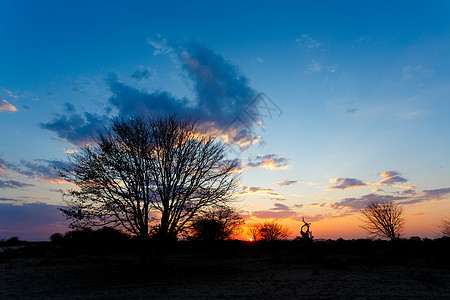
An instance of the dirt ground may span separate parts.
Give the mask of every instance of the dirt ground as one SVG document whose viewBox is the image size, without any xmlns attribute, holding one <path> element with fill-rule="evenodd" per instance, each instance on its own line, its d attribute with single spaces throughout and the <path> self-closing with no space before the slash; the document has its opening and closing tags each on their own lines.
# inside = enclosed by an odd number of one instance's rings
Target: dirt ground
<svg viewBox="0 0 450 300">
<path fill-rule="evenodd" d="M 237 299 L 298 299 L 347 298 L 366 299 L 370 298 L 421 299 L 450 299 L 450 270 L 429 267 L 418 262 L 398 265 L 384 265 L 374 266 L 335 264 L 307 264 L 271 255 L 255 255 L 251 253 L 222 257 L 204 253 L 168 255 L 164 264 L 148 263 L 145 267 L 139 262 L 139 258 L 133 254 L 88 255 L 78 255 L 71 257 L 58 257 L 42 255 L 35 257 L 14 256 L 0 261 L 0 299 L 141 299 L 218 299 L 222 298 Z"/>
</svg>

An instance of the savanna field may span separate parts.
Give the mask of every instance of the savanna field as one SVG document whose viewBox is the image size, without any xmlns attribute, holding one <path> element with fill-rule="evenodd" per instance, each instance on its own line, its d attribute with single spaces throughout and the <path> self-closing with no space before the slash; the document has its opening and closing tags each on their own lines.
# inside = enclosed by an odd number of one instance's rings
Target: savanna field
<svg viewBox="0 0 450 300">
<path fill-rule="evenodd" d="M 450 263 L 449 259 L 450 241 L 447 237 L 433 240 L 416 238 L 400 240 L 395 242 L 378 240 L 342 240 L 306 241 L 302 240 L 249 243 L 241 241 L 192 242 L 184 241 L 176 242 L 161 260 L 158 254 L 158 246 L 154 243 L 145 244 L 146 253 L 143 258 L 141 241 L 123 240 L 80 239 L 71 241 L 24 243 L 17 240 L 0 254 L 0 298 L 5 299 L 117 299 L 121 298 L 154 299 L 220 299 L 297 299 L 348 298 L 443 299 L 450 294 Z"/>
<path fill-rule="evenodd" d="M 0 0 L 0 299 L 422 299 L 450 299 L 450 0 L 373 1 L 247 0 L 210 1 L 42 0 Z"/>
</svg>

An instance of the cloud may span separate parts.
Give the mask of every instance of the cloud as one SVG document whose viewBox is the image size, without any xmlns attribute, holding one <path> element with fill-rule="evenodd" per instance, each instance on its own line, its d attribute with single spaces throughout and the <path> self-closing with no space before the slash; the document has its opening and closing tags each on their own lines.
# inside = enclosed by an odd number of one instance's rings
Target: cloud
<svg viewBox="0 0 450 300">
<path fill-rule="evenodd" d="M 51 234 L 57 232 L 64 232 L 69 230 L 68 223 L 58 209 L 59 206 L 42 203 L 30 203 L 19 205 L 15 205 L 7 203 L 0 203 L 0 239 L 7 238 L 13 236 L 17 236 L 21 239 L 48 240 Z"/>
<path fill-rule="evenodd" d="M 272 210 L 276 211 L 280 210 L 282 211 L 291 210 L 288 206 L 280 203 L 274 203 L 274 206 L 276 207 L 269 209 Z"/>
<path fill-rule="evenodd" d="M 0 99 L 0 111 L 2 111 L 13 112 L 18 111 L 16 107 L 9 103 L 5 100 L 4 99 Z"/>
<path fill-rule="evenodd" d="M 151 38 L 147 39 L 147 43 L 154 47 L 153 55 L 163 54 L 167 54 L 173 51 L 173 47 L 170 43 L 168 39 L 160 34 L 158 34 Z"/>
<path fill-rule="evenodd" d="M 72 104 L 68 102 L 67 102 L 64 104 L 66 112 L 70 113 L 74 113 L 76 110 L 75 106 Z"/>
<path fill-rule="evenodd" d="M 403 68 L 402 73 L 403 71 L 403 79 L 405 80 L 409 80 L 414 78 L 415 77 L 423 77 L 427 78 L 432 76 L 435 72 L 431 69 L 427 69 L 420 65 L 412 66 L 414 65 L 407 65 L 407 66 Z"/>
<path fill-rule="evenodd" d="M 321 47 L 321 43 L 315 39 L 314 39 L 307 34 L 301 34 L 300 38 L 297 38 L 296 41 L 298 45 L 305 47 L 309 49 L 312 49 Z"/>
<path fill-rule="evenodd" d="M 447 195 L 450 194 L 450 188 L 439 188 L 441 189 L 427 190 L 423 190 L 422 193 L 423 193 L 425 197 L 430 198 L 437 199 L 441 199 Z"/>
<path fill-rule="evenodd" d="M 407 179 L 401 176 L 400 177 L 401 173 L 394 171 L 385 171 L 378 174 L 383 178 L 378 182 L 365 182 L 361 180 L 353 178 L 335 178 L 330 180 L 331 183 L 336 183 L 336 185 L 328 188 L 325 190 L 342 190 L 355 188 L 363 186 L 370 186 L 374 185 L 385 186 L 389 185 L 393 187 L 408 189 L 414 189 L 415 187 L 411 185 L 406 185 L 402 183 L 408 183 Z M 380 189 L 374 188 L 373 191 L 383 191 Z"/>
<path fill-rule="evenodd" d="M 298 183 L 300 181 L 294 180 L 287 180 L 283 181 L 274 183 L 276 185 L 284 186 L 291 185 Z"/>
<path fill-rule="evenodd" d="M 10 176 L 10 172 L 6 171 L 7 168 L 8 170 L 8 163 L 2 159 L 0 157 L 0 176 L 6 177 L 4 176 Z"/>
<path fill-rule="evenodd" d="M 297 212 L 296 212 L 289 207 L 283 204 L 279 203 L 274 203 L 274 207 L 268 210 L 252 211 L 251 214 L 254 217 L 261 219 L 282 219 L 293 218 L 297 217 Z"/>
<path fill-rule="evenodd" d="M 0 189 L 13 188 L 20 188 L 25 187 L 34 186 L 34 185 L 21 182 L 15 180 L 11 180 L 3 181 L 5 180 L 0 180 Z"/>
<path fill-rule="evenodd" d="M 95 135 L 96 131 L 101 129 L 109 122 L 109 118 L 104 115 L 93 114 L 86 112 L 83 114 L 79 114 L 72 110 L 65 114 L 58 114 L 52 121 L 45 123 L 41 123 L 39 127 L 55 132 L 59 138 L 66 140 L 74 144 L 79 144 L 87 142 Z"/>
<path fill-rule="evenodd" d="M 400 176 L 402 174 L 396 171 L 386 171 L 378 174 L 378 175 L 382 176 L 382 180 L 380 182 L 381 185 L 391 184 L 398 183 L 403 183 L 409 181 L 405 178 Z"/>
<path fill-rule="evenodd" d="M 0 202 L 3 201 L 8 202 L 12 201 L 13 202 L 17 202 L 20 200 L 10 198 L 6 198 L 0 197 Z"/>
<path fill-rule="evenodd" d="M 353 108 L 349 108 L 345 111 L 348 113 L 356 113 L 358 110 L 359 109 Z"/>
<path fill-rule="evenodd" d="M 268 189 L 260 187 L 250 187 L 244 186 L 242 190 L 238 195 L 241 196 L 252 194 L 260 194 L 264 195 L 269 196 L 274 199 L 280 200 L 284 200 L 286 197 L 286 196 L 275 192 L 273 189 Z"/>
<path fill-rule="evenodd" d="M 407 200 L 400 202 L 403 204 L 409 204 L 409 205 L 423 202 L 432 201 L 438 201 L 446 199 L 448 199 L 450 195 L 450 188 L 438 188 L 440 189 L 427 190 L 423 190 L 418 192 L 414 192 L 409 195 L 411 195 Z"/>
<path fill-rule="evenodd" d="M 258 155 L 255 159 L 251 159 L 247 165 L 247 167 L 253 168 L 254 167 L 260 167 L 265 169 L 274 170 L 284 169 L 288 169 L 292 166 L 288 164 L 288 159 L 279 157 L 275 154 L 268 154 L 264 155 Z"/>
<path fill-rule="evenodd" d="M 253 128 L 258 124 L 263 127 L 261 108 L 256 104 L 264 100 L 259 92 L 250 87 L 249 80 L 241 74 L 237 67 L 226 60 L 220 55 L 205 47 L 195 44 L 183 47 L 170 44 L 166 38 L 158 35 L 155 39 L 151 39 L 147 42 L 155 48 L 155 54 L 164 54 L 169 53 L 187 78 L 192 84 L 194 95 L 192 99 L 184 98 L 178 98 L 166 91 L 157 91 L 148 92 L 129 85 L 119 80 L 115 74 L 108 75 L 105 81 L 112 95 L 109 99 L 109 103 L 117 112 L 119 116 L 150 115 L 156 117 L 171 114 L 190 117 L 197 120 L 203 127 L 217 131 L 217 135 L 224 136 L 227 143 L 238 146 L 240 150 L 244 150 L 256 143 L 260 143 L 262 139 L 253 132 Z M 108 123 L 109 116 L 86 113 L 83 115 L 72 112 L 58 115 L 50 122 L 41 124 L 41 128 L 53 131 L 61 138 L 77 144 L 86 140 L 95 132 L 95 128 L 101 128 Z M 137 79 L 142 78 L 148 75 L 143 69 L 131 76 Z"/>
<path fill-rule="evenodd" d="M 348 209 L 354 211 L 359 211 L 367 202 L 376 201 L 374 202 L 385 201 L 398 201 L 403 200 L 409 197 L 394 196 L 388 195 L 382 195 L 371 193 L 358 198 L 345 198 L 340 201 L 329 204 L 329 207 L 336 209 Z"/>
<path fill-rule="evenodd" d="M 332 73 L 336 72 L 336 66 L 331 66 L 322 64 L 319 60 L 315 59 L 312 59 L 311 63 L 307 66 L 307 71 L 310 72 L 315 73 L 323 71 L 326 71 Z"/>
<path fill-rule="evenodd" d="M 253 216 L 260 219 L 277 219 L 275 220 L 292 218 L 297 216 L 297 213 L 294 211 L 287 210 L 281 211 L 266 210 L 262 210 L 260 211 L 253 211 L 251 212 L 252 216 Z"/>
<path fill-rule="evenodd" d="M 28 179 L 36 180 L 40 182 L 55 183 L 65 183 L 67 182 L 59 177 L 59 170 L 67 169 L 71 168 L 71 164 L 63 161 L 55 160 L 37 159 L 32 162 L 23 160 L 20 161 L 20 164 L 9 163 L 1 159 L 0 160 L 0 170 L 3 170 L 3 168 L 7 168 L 17 174 L 25 177 Z M 21 186 L 20 183 L 13 183 L 14 179 L 10 181 L 4 181 L 4 187 L 13 187 L 32 186 L 34 185 L 25 184 Z M 4 170 L 4 173 L 9 174 L 11 173 Z"/>
<path fill-rule="evenodd" d="M 401 196 L 386 195 L 382 195 L 373 193 L 368 194 L 358 198 L 345 198 L 338 202 L 331 203 L 328 206 L 334 209 L 346 209 L 350 210 L 354 212 L 359 211 L 367 202 L 376 201 L 374 202 L 385 201 L 393 201 L 403 205 L 410 205 L 430 201 L 439 201 L 444 199 L 448 199 L 450 192 L 450 188 L 442 188 L 438 189 L 417 191 L 413 191 L 405 193 L 401 193 Z"/>
<path fill-rule="evenodd" d="M 141 67 L 137 70 L 130 76 L 131 78 L 136 80 L 139 81 L 150 79 L 152 76 L 152 72 L 151 68 L 146 68 L 141 66 Z"/>
<path fill-rule="evenodd" d="M 31 179 L 36 180 L 40 182 L 53 183 L 66 183 L 68 182 L 60 178 L 59 174 L 59 170 L 68 169 L 72 168 L 69 163 L 57 160 L 52 160 L 38 159 L 34 161 L 36 162 L 21 161 L 21 166 L 26 168 L 19 170 L 19 173 Z"/>
<path fill-rule="evenodd" d="M 368 185 L 364 182 L 360 180 L 352 178 L 335 178 L 330 180 L 331 183 L 336 183 L 336 185 L 332 187 L 327 188 L 326 190 L 338 190 L 338 189 L 342 190 L 356 188 L 361 186 L 365 186 Z"/>
</svg>

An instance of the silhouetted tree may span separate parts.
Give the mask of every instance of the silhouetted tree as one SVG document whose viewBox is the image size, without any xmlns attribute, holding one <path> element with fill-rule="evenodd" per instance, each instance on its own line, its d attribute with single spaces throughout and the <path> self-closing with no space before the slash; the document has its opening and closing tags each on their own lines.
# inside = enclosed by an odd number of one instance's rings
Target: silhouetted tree
<svg viewBox="0 0 450 300">
<path fill-rule="evenodd" d="M 391 201 L 370 201 L 362 208 L 361 212 L 363 216 L 363 220 L 365 224 L 360 226 L 369 232 L 373 237 L 382 237 L 394 240 L 399 238 L 403 228 L 405 221 L 402 215 L 403 211 L 400 205 Z"/>
<path fill-rule="evenodd" d="M 250 236 L 251 240 L 255 242 L 260 239 L 260 230 L 261 224 L 255 224 L 247 228 L 247 234 Z"/>
<path fill-rule="evenodd" d="M 443 236 L 446 237 L 450 237 L 450 218 L 446 217 L 441 219 L 440 224 L 438 224 L 439 233 Z"/>
<path fill-rule="evenodd" d="M 238 165 L 237 161 L 229 161 L 225 159 L 227 147 L 213 136 L 201 129 L 199 125 L 192 121 L 171 116 L 164 118 L 145 119 L 140 117 L 127 119 L 115 119 L 111 128 L 100 133 L 91 145 L 79 146 L 79 152 L 71 154 L 70 158 L 73 168 L 60 172 L 64 179 L 76 185 L 79 189 L 73 189 L 63 194 L 67 207 L 60 210 L 71 220 L 73 228 L 88 226 L 107 226 L 118 227 L 142 239 L 147 239 L 157 228 L 157 238 L 161 240 L 176 239 L 177 236 L 199 212 L 208 207 L 225 204 L 232 200 L 236 185 L 238 175 L 235 171 Z M 154 227 L 155 222 L 160 223 Z"/>
<path fill-rule="evenodd" d="M 190 230 L 191 233 L 194 238 L 205 241 L 220 240 L 227 239 L 240 232 L 240 226 L 245 222 L 236 211 L 229 207 L 220 207 L 218 208 L 208 209 L 203 215 L 193 221 Z"/>
<path fill-rule="evenodd" d="M 272 241 L 284 239 L 288 236 L 288 228 L 283 225 L 278 223 L 274 221 L 265 221 L 264 223 L 260 224 L 259 229 L 259 235 L 261 240 L 268 241 Z"/>
</svg>

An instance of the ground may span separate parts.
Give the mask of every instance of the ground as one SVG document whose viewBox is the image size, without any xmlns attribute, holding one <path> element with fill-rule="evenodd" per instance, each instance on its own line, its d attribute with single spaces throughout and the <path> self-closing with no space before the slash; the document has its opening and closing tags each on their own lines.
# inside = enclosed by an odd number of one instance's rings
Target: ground
<svg viewBox="0 0 450 300">
<path fill-rule="evenodd" d="M 136 254 L 130 253 L 51 255 L 38 251 L 33 255 L 19 255 L 15 254 L 3 255 L 0 261 L 0 299 L 7 299 L 62 299 L 111 299 L 130 298 L 197 299 L 242 298 L 246 299 L 353 298 L 365 299 L 370 298 L 425 298 L 442 299 L 450 296 L 450 270 L 437 267 L 432 267 L 420 260 L 415 260 L 399 264 L 347 264 L 345 260 L 332 258 L 324 261 L 309 263 L 298 259 L 287 257 L 286 253 L 246 250 L 230 253 L 205 252 L 175 253 L 167 255 L 164 263 L 149 262 L 144 265 Z"/>
</svg>

